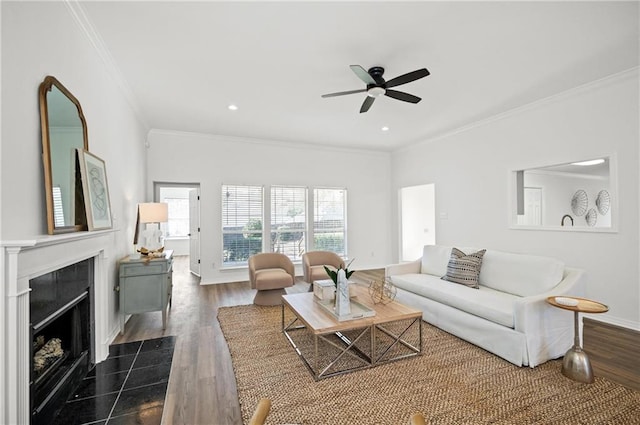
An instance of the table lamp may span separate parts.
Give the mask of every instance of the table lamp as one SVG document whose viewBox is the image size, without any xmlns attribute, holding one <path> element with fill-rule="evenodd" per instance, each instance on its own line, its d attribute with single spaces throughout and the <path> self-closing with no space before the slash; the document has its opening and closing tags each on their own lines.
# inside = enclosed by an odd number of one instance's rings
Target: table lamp
<svg viewBox="0 0 640 425">
<path fill-rule="evenodd" d="M 134 245 L 136 245 L 138 241 L 138 228 L 139 224 L 145 224 L 145 228 L 142 232 L 143 240 L 143 247 L 147 248 L 150 251 L 155 251 L 159 249 L 163 246 L 162 233 L 160 229 L 160 223 L 167 222 L 168 220 L 168 203 L 140 203 L 138 206 L 138 214 L 136 226 L 136 234 L 134 240 Z"/>
</svg>

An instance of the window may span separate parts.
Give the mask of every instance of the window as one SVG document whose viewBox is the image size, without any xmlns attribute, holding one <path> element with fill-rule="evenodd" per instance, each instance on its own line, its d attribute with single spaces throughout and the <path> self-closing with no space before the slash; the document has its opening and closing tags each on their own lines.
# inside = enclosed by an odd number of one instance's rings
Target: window
<svg viewBox="0 0 640 425">
<path fill-rule="evenodd" d="M 223 245 L 223 266 L 245 265 L 250 256 L 262 252 L 263 212 L 263 190 L 261 186 L 222 185 L 222 223 Z"/>
<path fill-rule="evenodd" d="M 54 216 L 54 222 L 56 227 L 65 227 L 64 217 L 64 213 L 63 206 L 61 188 L 58 186 L 54 186 L 52 194 L 53 194 Z"/>
<path fill-rule="evenodd" d="M 302 187 L 271 186 L 271 207 L 270 214 L 271 218 L 270 222 L 271 226 L 271 251 L 285 254 L 292 260 L 299 260 L 305 251 L 307 227 L 306 222 L 306 207 L 307 189 Z"/>
<path fill-rule="evenodd" d="M 189 192 L 194 189 L 188 187 L 170 186 L 158 186 L 158 196 L 159 202 L 168 203 L 168 219 L 167 223 L 162 223 L 161 227 L 166 239 L 177 238 L 188 238 L 190 225 L 189 214 Z"/>
<path fill-rule="evenodd" d="M 168 222 L 166 236 L 167 238 L 176 237 L 188 237 L 189 233 L 189 199 L 177 198 L 165 198 L 163 202 L 168 203 Z"/>
<path fill-rule="evenodd" d="M 314 250 L 322 250 L 331 251 L 343 257 L 346 256 L 346 189 L 322 189 L 314 189 L 314 197 L 313 201 L 314 209 L 313 234 L 314 238 Z"/>
<path fill-rule="evenodd" d="M 262 252 L 275 252 L 285 254 L 293 261 L 299 261 L 307 249 L 332 251 L 343 257 L 347 255 L 346 230 L 346 189 L 316 188 L 311 191 L 304 187 L 292 186 L 269 186 L 265 187 L 261 186 L 233 185 L 222 185 L 222 222 L 223 250 L 222 267 L 230 267 L 245 266 L 250 256 Z M 311 209 L 308 205 L 313 205 L 313 216 Z"/>
</svg>

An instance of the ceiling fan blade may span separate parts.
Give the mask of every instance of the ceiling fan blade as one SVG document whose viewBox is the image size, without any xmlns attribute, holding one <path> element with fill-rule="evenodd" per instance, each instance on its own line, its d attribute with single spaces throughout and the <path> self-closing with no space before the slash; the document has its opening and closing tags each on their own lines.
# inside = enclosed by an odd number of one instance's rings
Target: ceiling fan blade
<svg viewBox="0 0 640 425">
<path fill-rule="evenodd" d="M 418 97 L 407 93 L 394 90 L 391 90 L 387 89 L 385 93 L 385 95 L 393 98 L 399 100 L 412 103 L 417 103 L 421 101 L 421 98 Z"/>
<path fill-rule="evenodd" d="M 375 98 L 368 96 L 367 96 L 364 101 L 361 107 L 360 112 L 361 113 L 367 112 L 371 106 L 374 102 Z"/>
<path fill-rule="evenodd" d="M 350 65 L 350 67 L 355 74 L 364 82 L 368 85 L 376 85 L 376 82 L 371 76 L 364 68 L 359 65 Z"/>
<path fill-rule="evenodd" d="M 429 71 L 425 68 L 411 72 L 407 73 L 392 79 L 386 82 L 386 87 L 393 87 L 411 82 L 424 77 L 430 75 Z"/>
<path fill-rule="evenodd" d="M 320 97 L 325 98 L 339 96 L 352 94 L 365 92 L 368 90 L 366 89 L 358 89 L 360 90 L 355 90 L 349 91 L 339 92 L 321 95 L 323 96 Z"/>
</svg>

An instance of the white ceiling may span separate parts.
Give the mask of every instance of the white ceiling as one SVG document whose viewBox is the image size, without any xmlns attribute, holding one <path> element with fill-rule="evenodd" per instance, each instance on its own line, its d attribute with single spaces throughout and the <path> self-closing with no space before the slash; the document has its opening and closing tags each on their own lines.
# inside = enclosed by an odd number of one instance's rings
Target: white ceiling
<svg viewBox="0 0 640 425">
<path fill-rule="evenodd" d="M 151 128 L 388 151 L 431 138 L 603 77 L 639 66 L 639 2 L 326 2 L 80 2 L 128 86 L 145 122 Z M 423 98 L 415 105 L 384 97 L 378 98 L 368 113 L 358 113 L 364 98 L 364 93 L 322 99 L 321 94 L 365 88 L 349 68 L 351 64 L 384 66 L 386 79 L 426 66 L 432 75 L 396 88 Z M 236 103 L 240 110 L 233 112 L 226 107 Z M 391 128 L 386 133 L 380 130 L 383 125 Z"/>
</svg>

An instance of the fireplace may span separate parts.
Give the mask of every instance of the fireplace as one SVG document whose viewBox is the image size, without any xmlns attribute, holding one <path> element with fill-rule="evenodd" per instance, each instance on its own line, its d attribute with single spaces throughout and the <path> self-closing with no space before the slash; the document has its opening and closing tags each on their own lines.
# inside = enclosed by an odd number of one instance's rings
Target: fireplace
<svg viewBox="0 0 640 425">
<path fill-rule="evenodd" d="M 116 299 L 115 284 L 115 262 L 120 255 L 116 249 L 115 230 L 107 230 L 56 235 L 43 235 L 24 240 L 0 240 L 0 274 L 5 283 L 0 286 L 0 347 L 0 418 L 0 424 L 28 424 L 35 421 L 33 414 L 36 409 L 46 415 L 51 400 L 62 387 L 58 387 L 59 378 L 70 377 L 72 383 L 76 373 L 107 358 L 109 345 L 118 332 L 115 310 Z M 52 352 L 63 352 L 63 358 L 51 370 L 45 365 L 46 373 L 33 371 L 34 344 L 42 334 L 45 340 L 60 339 L 60 348 L 53 347 Z M 70 286 L 53 286 L 46 283 L 60 278 L 68 266 L 73 266 Z M 32 306 L 37 310 L 32 317 Z M 44 286 L 42 292 L 35 286 Z M 88 279 L 75 278 L 82 275 Z"/>
<path fill-rule="evenodd" d="M 31 291 L 30 298 L 31 363 L 30 396 L 33 425 L 49 423 L 90 369 L 92 354 L 92 337 L 94 333 L 93 294 L 93 257 L 34 278 L 29 281 Z"/>
</svg>

